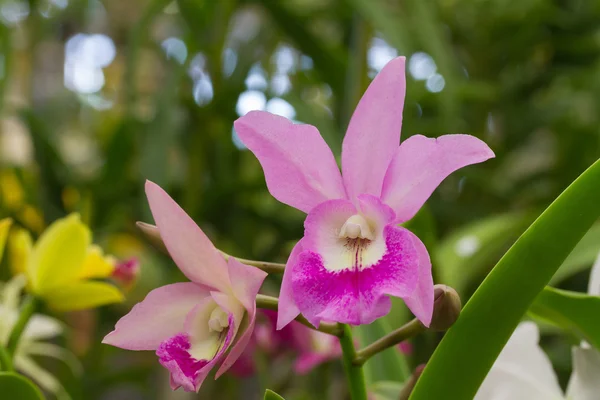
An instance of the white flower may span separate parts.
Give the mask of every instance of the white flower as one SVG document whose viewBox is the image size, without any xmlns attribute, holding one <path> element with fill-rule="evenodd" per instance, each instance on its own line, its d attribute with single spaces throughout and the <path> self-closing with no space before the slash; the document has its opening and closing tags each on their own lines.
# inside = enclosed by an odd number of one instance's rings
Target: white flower
<svg viewBox="0 0 600 400">
<path fill-rule="evenodd" d="M 71 398 L 60 383 L 51 373 L 44 369 L 35 361 L 34 356 L 45 356 L 57 358 L 67 363 L 74 372 L 80 373 L 81 367 L 80 363 L 72 353 L 61 347 L 44 341 L 58 336 L 63 333 L 64 328 L 60 321 L 44 315 L 36 314 L 31 318 L 22 335 L 15 353 L 14 360 L 15 368 L 32 379 L 43 389 L 54 394 L 60 400 L 67 400 Z M 11 331 L 19 316 L 21 293 L 25 285 L 26 279 L 22 276 L 18 276 L 5 283 L 0 283 L 0 344 L 6 346 Z"/>
<path fill-rule="evenodd" d="M 594 400 L 600 399 L 600 352 L 593 348 L 587 343 L 583 342 L 580 347 L 573 347 L 572 351 L 573 363 L 573 370 L 565 395 L 560 387 L 557 378 L 550 361 L 539 345 L 539 331 L 537 325 L 532 322 L 522 322 L 516 329 L 495 362 L 476 395 L 474 400 Z M 600 295 L 600 254 L 591 270 L 588 293 L 592 295 Z"/>
</svg>

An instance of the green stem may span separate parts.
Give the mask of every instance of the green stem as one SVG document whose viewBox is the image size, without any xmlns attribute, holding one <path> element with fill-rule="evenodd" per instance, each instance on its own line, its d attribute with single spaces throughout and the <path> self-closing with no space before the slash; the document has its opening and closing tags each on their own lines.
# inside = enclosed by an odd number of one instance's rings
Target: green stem
<svg viewBox="0 0 600 400">
<path fill-rule="evenodd" d="M 279 273 L 283 273 L 285 268 L 285 264 L 254 260 L 244 259 L 232 256 L 220 250 L 219 251 L 224 257 L 227 261 L 231 257 L 235 258 L 235 259 L 244 264 L 248 265 L 253 266 L 266 272 L 270 274 Z"/>
<path fill-rule="evenodd" d="M 26 298 L 21 309 L 19 317 L 11 332 L 7 345 L 7 351 L 10 356 L 14 356 L 21 337 L 29 321 L 35 312 L 38 307 L 38 301 L 34 296 L 30 296 Z"/>
<path fill-rule="evenodd" d="M 362 365 L 371 357 L 382 351 L 400 343 L 405 340 L 414 336 L 426 330 L 425 326 L 415 318 L 401 327 L 381 338 L 357 352 L 354 361 L 354 365 Z"/>
<path fill-rule="evenodd" d="M 317 329 L 300 314 L 295 320 L 300 323 L 312 329 L 335 336 L 341 337 L 343 333 L 340 324 L 334 323 L 326 323 L 322 322 Z M 256 298 L 256 304 L 257 308 L 268 309 L 278 311 L 278 298 L 266 295 L 258 294 Z"/>
<path fill-rule="evenodd" d="M 0 346 L 0 364 L 1 370 L 10 372 L 14 371 L 12 360 L 5 347 L 1 345 Z"/>
<path fill-rule="evenodd" d="M 367 394 L 364 375 L 362 365 L 358 365 L 354 363 L 356 356 L 356 352 L 353 341 L 351 329 L 349 325 L 346 324 L 342 325 L 343 333 L 340 337 L 340 344 L 343 352 L 342 359 L 349 386 L 350 395 L 352 400 L 367 400 Z"/>
</svg>

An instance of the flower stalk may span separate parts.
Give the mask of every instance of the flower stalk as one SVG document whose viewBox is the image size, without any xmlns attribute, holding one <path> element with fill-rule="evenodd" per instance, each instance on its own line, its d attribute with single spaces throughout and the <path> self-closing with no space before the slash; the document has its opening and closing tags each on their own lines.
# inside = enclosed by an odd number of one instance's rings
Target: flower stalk
<svg viewBox="0 0 600 400">
<path fill-rule="evenodd" d="M 415 336 L 423 332 L 427 329 L 419 320 L 415 318 L 401 327 L 374 342 L 357 352 L 353 362 L 356 365 L 363 365 L 368 359 L 382 351 L 398 344 L 405 340 Z"/>
<path fill-rule="evenodd" d="M 0 345 L 0 371 L 5 371 L 10 372 L 14 371 L 12 360 L 8 352 L 4 346 Z"/>
<path fill-rule="evenodd" d="M 342 359 L 350 393 L 351 400 L 367 400 L 367 394 L 362 364 L 357 364 L 353 361 L 356 359 L 357 355 L 354 345 L 350 325 L 344 324 L 342 334 L 340 337 L 340 344 L 342 348 Z"/>
</svg>

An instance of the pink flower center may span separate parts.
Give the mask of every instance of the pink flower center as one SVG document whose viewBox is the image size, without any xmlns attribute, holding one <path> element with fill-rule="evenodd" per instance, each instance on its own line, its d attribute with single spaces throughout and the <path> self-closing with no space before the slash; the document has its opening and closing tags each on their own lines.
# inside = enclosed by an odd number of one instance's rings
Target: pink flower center
<svg viewBox="0 0 600 400">
<path fill-rule="evenodd" d="M 180 333 L 162 342 L 156 352 L 160 362 L 163 366 L 171 371 L 175 375 L 182 375 L 191 382 L 193 382 L 199 370 L 208 363 L 209 360 L 198 360 L 192 357 L 189 352 L 191 345 L 188 334 Z"/>
</svg>

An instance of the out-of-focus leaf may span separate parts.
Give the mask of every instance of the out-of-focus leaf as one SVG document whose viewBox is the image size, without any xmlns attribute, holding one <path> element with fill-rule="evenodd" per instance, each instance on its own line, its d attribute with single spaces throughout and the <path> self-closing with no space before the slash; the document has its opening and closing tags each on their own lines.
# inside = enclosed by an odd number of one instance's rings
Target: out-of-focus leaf
<svg viewBox="0 0 600 400">
<path fill-rule="evenodd" d="M 269 389 L 267 389 L 264 396 L 264 400 L 285 400 L 283 397 L 278 394 L 274 392 Z"/>
<path fill-rule="evenodd" d="M 324 44 L 322 40 L 306 28 L 309 23 L 306 19 L 294 14 L 287 8 L 286 3 L 278 0 L 264 0 L 260 2 L 272 16 L 273 21 L 294 43 L 303 53 L 311 57 L 314 62 L 316 71 L 321 74 L 324 80 L 333 88 L 334 92 L 339 93 L 343 92 L 345 74 L 347 62 L 345 53 L 341 49 L 328 47 Z"/>
<path fill-rule="evenodd" d="M 432 255 L 439 281 L 456 289 L 459 293 L 463 293 L 468 284 L 485 273 L 487 268 L 499 259 L 503 250 L 523 232 L 535 216 L 530 212 L 515 212 L 495 216 L 480 220 L 470 224 L 449 235 L 444 241 L 440 243 Z"/>
<path fill-rule="evenodd" d="M 398 400 L 404 384 L 394 381 L 378 381 L 369 387 L 370 399 L 377 400 Z"/>
<path fill-rule="evenodd" d="M 0 372 L 0 395 L 2 399 L 27 400 L 44 400 L 44 397 L 38 387 L 27 378 L 19 374 L 6 372 Z"/>
<path fill-rule="evenodd" d="M 46 220 L 51 221 L 64 215 L 64 211 L 62 205 L 62 192 L 64 188 L 62 177 L 66 175 L 66 167 L 61 158 L 54 144 L 51 139 L 51 132 L 45 122 L 40 119 L 32 110 L 26 109 L 21 109 L 20 114 L 21 118 L 28 127 L 30 132 L 34 149 L 34 156 L 40 175 L 40 193 L 42 198 L 41 204 Z"/>
<path fill-rule="evenodd" d="M 472 399 L 501 350 L 529 307 L 576 245 L 600 216 L 600 161 L 596 161 L 556 199 L 514 244 L 483 282 L 465 306 L 455 324 L 447 332 L 427 364 L 409 399 L 418 400 L 445 398 L 460 400 Z"/>
<path fill-rule="evenodd" d="M 546 287 L 538 296 L 529 309 L 530 314 L 560 327 L 570 332 L 576 336 L 587 341 L 600 350 L 600 297 L 577 292 L 562 290 L 550 287 Z"/>
<path fill-rule="evenodd" d="M 551 284 L 557 283 L 575 274 L 584 270 L 592 265 L 600 250 L 600 224 L 596 224 L 590 229 L 567 258 L 553 277 L 551 281 Z"/>
</svg>

